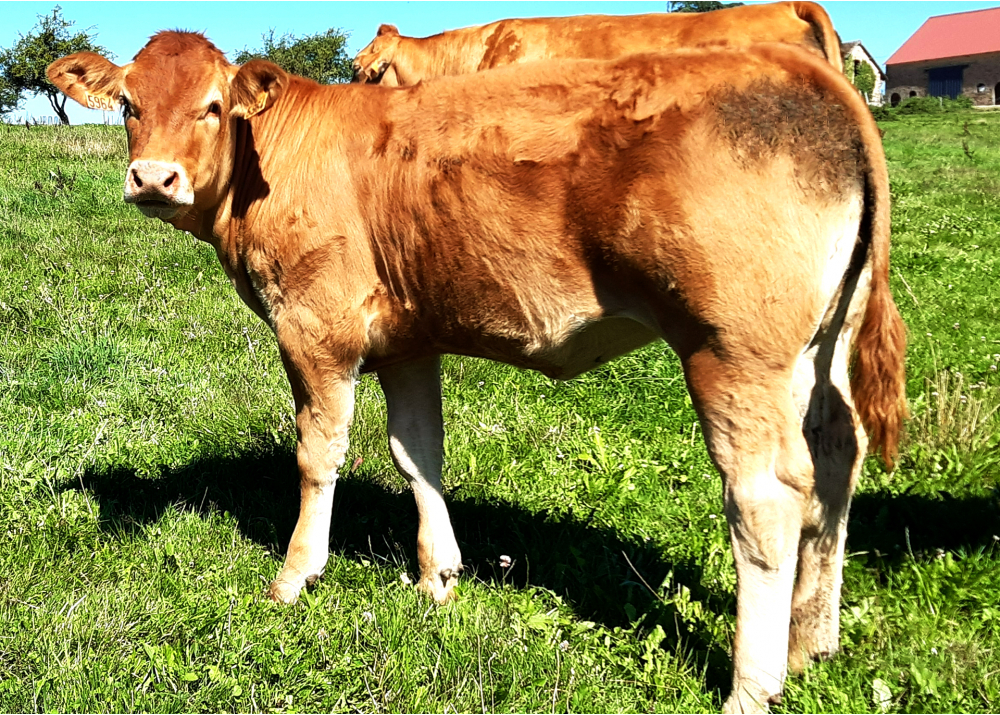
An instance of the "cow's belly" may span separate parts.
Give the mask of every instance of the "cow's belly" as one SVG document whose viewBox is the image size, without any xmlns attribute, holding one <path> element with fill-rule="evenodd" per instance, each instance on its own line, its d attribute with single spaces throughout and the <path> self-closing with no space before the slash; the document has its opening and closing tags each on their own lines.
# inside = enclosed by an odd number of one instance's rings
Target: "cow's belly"
<svg viewBox="0 0 1000 715">
<path fill-rule="evenodd" d="M 521 366 L 537 370 L 554 379 L 569 379 L 597 367 L 646 344 L 659 337 L 657 333 L 640 323 L 628 317 L 613 316 L 589 321 L 565 333 L 561 340 L 549 342 L 544 346 L 525 353 Z"/>
</svg>

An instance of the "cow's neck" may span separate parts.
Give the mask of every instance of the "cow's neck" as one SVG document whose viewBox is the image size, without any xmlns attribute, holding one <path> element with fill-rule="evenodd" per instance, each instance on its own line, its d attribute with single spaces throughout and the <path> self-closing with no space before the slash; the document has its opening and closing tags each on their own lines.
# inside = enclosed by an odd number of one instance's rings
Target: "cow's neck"
<svg viewBox="0 0 1000 715">
<path fill-rule="evenodd" d="M 276 319 L 275 308 L 281 292 L 281 269 L 295 264 L 310 236 L 307 218 L 297 225 L 298 220 L 324 210 L 319 204 L 329 198 L 330 188 L 326 181 L 306 180 L 313 171 L 313 179 L 321 173 L 316 171 L 315 158 L 319 135 L 323 143 L 336 141 L 329 120 L 322 114 L 310 113 L 318 100 L 326 113 L 337 112 L 336 103 L 326 95 L 338 93 L 336 88 L 318 86 L 293 77 L 282 97 L 264 112 L 250 120 L 239 120 L 236 124 L 231 177 L 227 197 L 215 214 L 210 239 L 227 274 L 245 303 L 274 328 Z"/>
<path fill-rule="evenodd" d="M 230 163 L 232 167 L 220 201 L 215 205 L 206 209 L 192 210 L 170 223 L 177 229 L 189 232 L 197 238 L 210 244 L 214 247 L 225 272 L 246 304 L 266 322 L 270 322 L 267 312 L 256 293 L 249 277 L 243 257 L 240 227 L 234 220 L 234 199 L 239 182 L 233 178 L 245 174 L 253 174 L 247 167 L 256 163 L 247 120 L 240 119 L 233 123 L 235 138 L 227 156 L 223 156 L 222 163 Z"/>
<path fill-rule="evenodd" d="M 400 82 L 405 86 L 430 77 L 468 74 L 476 71 L 483 59 L 485 43 L 484 38 L 492 24 L 480 27 L 463 28 L 424 38 L 400 38 L 400 46 L 393 61 Z"/>
</svg>

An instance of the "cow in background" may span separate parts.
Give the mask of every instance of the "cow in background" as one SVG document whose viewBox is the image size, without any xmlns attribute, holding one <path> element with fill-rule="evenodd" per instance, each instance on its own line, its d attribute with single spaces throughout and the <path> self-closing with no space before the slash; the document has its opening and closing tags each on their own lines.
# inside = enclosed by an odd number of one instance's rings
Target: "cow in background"
<svg viewBox="0 0 1000 715">
<path fill-rule="evenodd" d="M 465 74 L 512 64 L 555 59 L 613 59 L 630 54 L 700 47 L 721 47 L 740 48 L 763 42 L 780 42 L 799 45 L 824 58 L 838 71 L 844 70 L 839 39 L 825 10 L 813 2 L 781 2 L 772 4 L 742 6 L 705 13 L 661 13 L 626 16 L 583 15 L 574 17 L 507 19 L 480 26 L 447 31 L 424 39 L 401 36 L 393 25 L 382 24 L 375 38 L 353 59 L 355 81 L 406 87 L 433 77 Z"/>
<path fill-rule="evenodd" d="M 678 352 L 711 457 L 720 472 L 738 579 L 730 711 L 761 711 L 779 697 L 787 670 L 838 650 L 839 600 L 849 504 L 869 443 L 891 461 L 904 417 L 904 329 L 889 290 L 889 197 L 887 169 L 876 125 L 858 92 L 825 61 L 787 44 L 628 57 L 614 62 L 568 61 L 541 63 L 425 82 L 406 90 L 354 85 L 321 86 L 260 59 L 235 67 L 199 33 L 160 32 L 123 68 L 92 52 L 70 55 L 49 66 L 50 81 L 78 102 L 115 101 L 123 105 L 130 152 L 123 197 L 141 211 L 211 243 L 240 296 L 274 331 L 296 403 L 301 509 L 283 567 L 268 589 L 273 600 L 291 602 L 323 573 L 327 559 L 334 487 L 346 455 L 357 374 L 375 371 L 385 394 L 392 459 L 414 489 L 419 516 L 420 587 L 438 601 L 449 600 L 463 563 L 440 488 L 443 451 L 439 356 L 449 352 L 493 359 L 569 379 L 658 338 Z"/>
</svg>

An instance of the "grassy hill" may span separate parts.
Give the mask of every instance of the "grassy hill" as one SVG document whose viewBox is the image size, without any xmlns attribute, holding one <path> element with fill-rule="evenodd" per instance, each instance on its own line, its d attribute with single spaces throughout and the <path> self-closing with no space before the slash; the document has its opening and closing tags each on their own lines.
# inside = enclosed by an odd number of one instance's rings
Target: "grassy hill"
<svg viewBox="0 0 1000 715">
<path fill-rule="evenodd" d="M 338 483 L 327 575 L 295 608 L 264 602 L 262 592 L 278 569 L 299 509 L 291 397 L 270 331 L 238 301 L 211 248 L 142 215 L 120 201 L 127 152 L 122 128 L 0 126 L 0 624 L 0 711 L 701 711 L 718 709 L 728 687 L 735 579 L 717 476 L 707 456 L 675 356 L 656 344 L 567 384 L 466 357 L 445 360 L 446 488 L 467 569 L 456 604 L 436 608 L 413 592 L 417 509 L 387 454 L 382 396 L 373 377 L 361 379 L 348 473 Z M 783 709 L 791 711 L 989 711 L 1000 701 L 1000 546 L 997 364 L 1000 360 L 1000 115 L 967 112 L 901 118 L 884 124 L 893 190 L 893 289 L 910 332 L 908 392 L 914 414 L 898 469 L 891 475 L 870 458 L 852 509 L 842 608 L 842 654 L 788 681 Z"/>
</svg>

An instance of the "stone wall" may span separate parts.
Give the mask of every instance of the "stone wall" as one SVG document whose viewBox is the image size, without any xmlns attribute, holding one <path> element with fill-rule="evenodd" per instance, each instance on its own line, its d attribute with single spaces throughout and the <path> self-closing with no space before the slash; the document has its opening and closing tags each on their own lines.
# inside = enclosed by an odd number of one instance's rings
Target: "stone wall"
<svg viewBox="0 0 1000 715">
<path fill-rule="evenodd" d="M 963 74 L 962 95 L 970 98 L 976 106 L 992 106 L 998 104 L 1000 86 L 1000 53 L 985 54 L 892 65 L 887 65 L 887 85 L 886 96 L 891 105 L 895 99 L 894 94 L 902 101 L 911 96 L 928 96 L 928 69 L 966 64 Z"/>
</svg>

